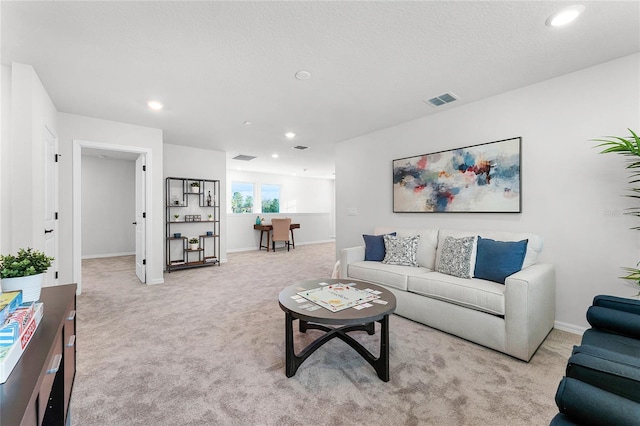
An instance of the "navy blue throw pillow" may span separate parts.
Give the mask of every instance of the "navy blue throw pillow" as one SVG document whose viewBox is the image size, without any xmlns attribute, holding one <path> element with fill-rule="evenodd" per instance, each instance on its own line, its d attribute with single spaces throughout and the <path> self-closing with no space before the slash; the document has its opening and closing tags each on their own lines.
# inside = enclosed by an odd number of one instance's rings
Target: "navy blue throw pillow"
<svg viewBox="0 0 640 426">
<path fill-rule="evenodd" d="M 383 235 L 362 235 L 365 243 L 365 261 L 382 261 L 384 258 L 386 253 L 384 244 Z M 388 234 L 389 235 L 396 236 L 395 232 Z"/>
<path fill-rule="evenodd" d="M 526 253 L 528 240 L 523 240 L 516 242 L 495 241 L 495 240 L 478 237 L 476 262 L 475 266 L 474 277 L 488 280 L 504 284 L 507 277 L 521 270 Z"/>
</svg>

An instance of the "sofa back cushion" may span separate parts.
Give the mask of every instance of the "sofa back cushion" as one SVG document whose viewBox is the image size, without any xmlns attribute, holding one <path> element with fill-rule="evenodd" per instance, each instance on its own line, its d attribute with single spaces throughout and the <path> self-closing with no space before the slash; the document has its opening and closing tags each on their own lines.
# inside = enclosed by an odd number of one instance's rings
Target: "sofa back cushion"
<svg viewBox="0 0 640 426">
<path fill-rule="evenodd" d="M 438 242 L 438 229 L 421 229 L 401 228 L 377 227 L 373 230 L 376 235 L 385 234 L 396 232 L 398 237 L 408 237 L 418 235 L 420 236 L 417 251 L 416 258 L 419 266 L 433 270 L 435 270 L 435 265 L 436 253 Z"/>
<path fill-rule="evenodd" d="M 478 236 L 499 241 L 515 241 L 528 240 L 526 252 L 522 266 L 523 269 L 536 263 L 539 255 L 543 247 L 543 238 L 537 235 L 529 233 L 519 233 L 503 231 L 466 231 L 446 229 L 440 229 L 438 233 L 438 241 L 435 261 L 436 271 L 439 266 L 442 249 L 446 237 L 450 236 L 454 238 L 460 238 L 470 236 Z"/>
</svg>

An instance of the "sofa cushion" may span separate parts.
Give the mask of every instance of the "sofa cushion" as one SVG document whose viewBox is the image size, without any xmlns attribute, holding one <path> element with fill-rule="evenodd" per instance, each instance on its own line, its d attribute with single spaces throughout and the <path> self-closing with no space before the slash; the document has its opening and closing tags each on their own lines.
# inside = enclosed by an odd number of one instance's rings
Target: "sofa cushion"
<svg viewBox="0 0 640 426">
<path fill-rule="evenodd" d="M 479 236 L 492 239 L 499 241 L 515 241 L 528 240 L 526 254 L 523 263 L 522 270 L 536 263 L 539 255 L 543 247 L 543 239 L 538 235 L 527 233 L 518 233 L 502 231 L 465 231 L 446 229 L 440 229 L 438 233 L 438 249 L 436 253 L 436 257 L 435 270 L 439 269 L 438 268 L 442 245 L 447 236 L 458 238 L 469 236 Z"/>
<path fill-rule="evenodd" d="M 382 262 L 386 264 L 410 266 L 414 267 L 418 266 L 416 255 L 417 251 L 419 236 L 403 237 L 398 237 L 387 234 L 383 236 L 386 251 L 385 256 Z"/>
<path fill-rule="evenodd" d="M 407 282 L 409 277 L 414 276 L 418 276 L 430 272 L 428 268 L 418 267 L 412 268 L 404 266 L 386 264 L 379 262 L 360 261 L 348 264 L 348 278 L 367 281 L 376 284 L 380 284 L 402 290 L 407 292 Z"/>
<path fill-rule="evenodd" d="M 381 227 L 376 227 L 374 234 L 381 234 L 390 233 L 396 231 L 398 237 L 405 237 L 417 235 L 420 236 L 416 257 L 419 266 L 434 270 L 435 270 L 435 259 L 438 240 L 438 229 L 432 229 L 428 228 L 424 229 L 416 229 L 410 228 L 400 229 Z"/>
<path fill-rule="evenodd" d="M 385 256 L 385 247 L 383 237 L 383 235 L 368 235 L 364 234 L 363 237 L 365 244 L 365 261 L 382 261 Z M 388 234 L 396 236 L 396 233 L 395 232 Z"/>
<path fill-rule="evenodd" d="M 477 253 L 475 265 L 474 277 L 488 280 L 504 284 L 507 277 L 521 270 L 526 251 L 527 244 L 528 240 L 522 240 L 517 242 L 509 241 L 497 241 L 486 238 L 478 237 L 477 246 Z"/>
<path fill-rule="evenodd" d="M 459 238 L 447 237 L 442 248 L 441 260 L 437 270 L 442 273 L 463 278 L 471 278 L 473 274 L 475 262 L 476 244 L 476 236 Z"/>
<path fill-rule="evenodd" d="M 505 315 L 505 302 L 504 293 L 506 288 L 504 285 L 489 281 L 475 278 L 468 279 L 456 277 L 436 272 L 408 277 L 407 290 L 417 294 L 442 300 L 484 312 L 496 315 Z"/>
</svg>

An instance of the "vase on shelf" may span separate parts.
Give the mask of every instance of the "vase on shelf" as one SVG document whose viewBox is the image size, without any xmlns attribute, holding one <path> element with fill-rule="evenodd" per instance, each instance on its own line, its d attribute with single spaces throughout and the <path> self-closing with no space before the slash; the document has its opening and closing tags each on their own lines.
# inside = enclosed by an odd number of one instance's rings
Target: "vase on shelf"
<svg viewBox="0 0 640 426">
<path fill-rule="evenodd" d="M 199 244 L 197 243 L 190 243 L 189 246 L 190 246 L 190 250 L 198 250 L 199 246 Z"/>
</svg>

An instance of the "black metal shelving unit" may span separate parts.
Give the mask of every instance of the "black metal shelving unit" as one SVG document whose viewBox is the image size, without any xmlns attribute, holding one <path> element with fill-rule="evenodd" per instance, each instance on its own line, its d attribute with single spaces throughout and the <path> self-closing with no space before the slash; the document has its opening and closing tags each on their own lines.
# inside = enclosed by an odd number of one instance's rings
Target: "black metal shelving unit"
<svg viewBox="0 0 640 426">
<path fill-rule="evenodd" d="M 170 272 L 176 270 L 207 266 L 220 265 L 220 181 L 207 179 L 178 177 L 166 177 L 165 182 L 165 209 L 166 271 Z M 188 241 L 192 238 L 198 238 L 198 248 L 192 250 Z M 178 215 L 177 220 L 173 215 Z"/>
</svg>

